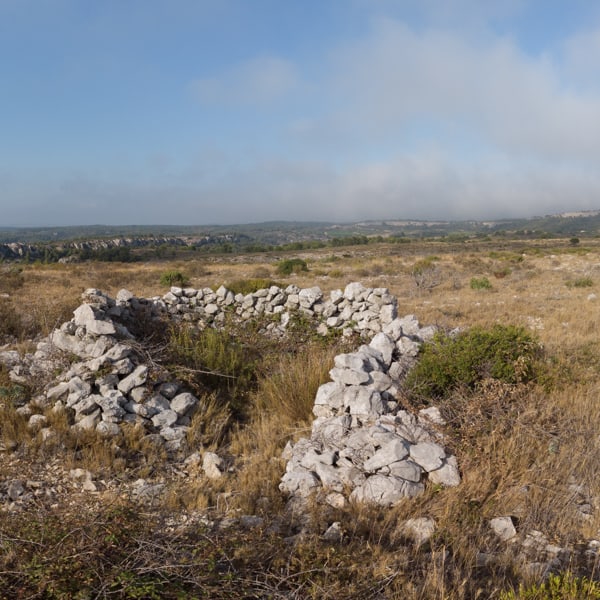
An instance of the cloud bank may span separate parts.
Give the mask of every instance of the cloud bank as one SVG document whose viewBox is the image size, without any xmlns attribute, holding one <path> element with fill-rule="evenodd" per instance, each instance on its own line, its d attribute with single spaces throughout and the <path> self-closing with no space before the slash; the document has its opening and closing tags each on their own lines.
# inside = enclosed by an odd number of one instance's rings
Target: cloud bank
<svg viewBox="0 0 600 600">
<path fill-rule="evenodd" d="M 118 136 L 112 141 L 122 159 L 115 168 L 90 165 L 52 172 L 39 168 L 0 171 L 0 195 L 13 200 L 2 209 L 5 224 L 33 224 L 36 219 L 55 224 L 107 223 L 228 223 L 282 219 L 350 221 L 356 219 L 415 218 L 481 219 L 538 215 L 568 210 L 597 209 L 600 201 L 600 51 L 600 23 L 591 18 L 587 25 L 561 36 L 554 35 L 541 50 L 531 49 L 511 27 L 532 4 L 525 1 L 478 3 L 462 0 L 446 3 L 431 0 L 421 3 L 418 18 L 399 15 L 406 2 L 354 0 L 350 5 L 366 18 L 348 32 L 322 39 L 307 59 L 308 37 L 297 36 L 304 51 L 266 42 L 252 46 L 237 59 L 208 61 L 195 69 L 193 61 L 170 81 L 173 114 L 163 130 L 157 117 L 143 147 L 120 149 Z M 145 99 L 152 108 L 153 97 Z"/>
</svg>

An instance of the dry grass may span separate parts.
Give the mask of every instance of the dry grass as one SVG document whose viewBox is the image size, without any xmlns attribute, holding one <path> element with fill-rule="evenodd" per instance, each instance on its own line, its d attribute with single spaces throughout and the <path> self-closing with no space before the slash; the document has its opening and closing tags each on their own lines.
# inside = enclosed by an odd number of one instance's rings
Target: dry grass
<svg viewBox="0 0 600 600">
<path fill-rule="evenodd" d="M 500 597 L 500 591 L 528 581 L 529 575 L 489 530 L 488 519 L 512 514 L 521 533 L 537 528 L 557 545 L 572 545 L 600 534 L 600 506 L 583 519 L 579 507 L 588 498 L 600 499 L 600 401 L 600 343 L 596 337 L 600 324 L 600 299 L 594 299 L 595 287 L 566 286 L 567 282 L 589 279 L 600 282 L 600 244 L 594 240 L 575 250 L 565 241 L 536 242 L 410 243 L 284 254 L 275 252 L 258 256 L 205 257 L 200 260 L 119 265 L 95 263 L 81 265 L 27 266 L 14 277 L 15 287 L 3 301 L 3 326 L 11 326 L 12 341 L 47 333 L 56 323 L 66 319 L 86 287 L 97 287 L 113 295 L 123 286 L 140 296 L 161 295 L 160 274 L 173 269 L 185 273 L 193 287 L 215 286 L 240 279 L 274 277 L 278 260 L 296 256 L 307 261 L 309 272 L 276 279 L 304 287 L 318 285 L 326 292 L 358 279 L 371 287 L 388 287 L 398 299 L 400 315 L 414 313 L 423 325 L 436 324 L 446 328 L 507 324 L 522 325 L 535 333 L 545 349 L 546 369 L 537 383 L 510 387 L 487 381 L 474 392 L 457 390 L 443 403 L 448 444 L 458 457 L 464 480 L 456 489 L 429 488 L 423 496 L 385 511 L 355 506 L 339 511 L 321 511 L 313 520 L 314 527 L 335 519 L 342 523 L 345 541 L 337 546 L 312 535 L 286 546 L 280 539 L 292 530 L 277 485 L 285 464 L 279 457 L 286 440 L 308 434 L 315 390 L 326 378 L 336 349 L 313 345 L 295 352 L 266 353 L 252 390 L 244 398 L 248 408 L 237 422 L 228 405 L 207 394 L 203 399 L 204 410 L 195 416 L 188 440 L 192 449 L 215 449 L 228 458 L 231 471 L 212 483 L 199 473 L 171 485 L 170 507 L 187 513 L 206 512 L 214 516 L 260 514 L 283 531 L 281 535 L 234 530 L 216 537 L 189 527 L 179 540 L 181 553 L 192 546 L 187 536 L 196 531 L 197 565 L 207 577 L 186 574 L 188 584 L 178 579 L 182 590 L 207 590 L 214 597 L 236 597 L 232 590 L 246 590 L 248 597 L 299 598 L 392 598 L 451 600 Z M 138 431 L 129 431 L 118 444 L 83 438 L 56 445 L 38 444 L 14 409 L 4 406 L 0 428 L 3 442 L 30 440 L 29 460 L 60 452 L 72 466 L 83 466 L 109 477 L 165 477 L 161 452 L 144 447 Z M 425 547 L 416 547 L 399 534 L 398 525 L 403 519 L 429 515 L 437 521 L 436 535 Z M 132 566 L 130 597 L 144 597 L 142 582 L 164 597 L 175 597 L 175 582 L 156 566 L 157 578 L 147 583 L 138 564 Z M 436 286 L 419 285 L 413 274 L 423 260 L 435 266 Z M 140 544 L 152 543 L 135 529 L 128 547 L 141 558 Z M 497 562 L 486 567 L 476 566 L 478 552 L 497 552 Z M 492 289 L 470 289 L 472 277 L 490 279 Z M 174 559 L 178 536 L 161 538 Z M 48 414 L 54 425 L 68 438 L 62 417 Z M 5 372 L 0 371 L 0 389 L 9 385 Z M 123 594 L 124 578 L 111 572 Z"/>
</svg>

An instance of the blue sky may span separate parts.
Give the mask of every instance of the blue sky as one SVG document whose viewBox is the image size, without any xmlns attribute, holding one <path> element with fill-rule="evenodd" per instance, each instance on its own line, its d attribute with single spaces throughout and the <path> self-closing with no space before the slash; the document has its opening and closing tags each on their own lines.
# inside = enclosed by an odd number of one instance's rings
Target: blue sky
<svg viewBox="0 0 600 600">
<path fill-rule="evenodd" d="M 447 219 L 490 219 L 600 209 L 600 2 L 577 0 L 121 0 L 0 0 L 0 226 L 48 226 L 87 224 L 224 224 L 272 220 Z"/>
</svg>

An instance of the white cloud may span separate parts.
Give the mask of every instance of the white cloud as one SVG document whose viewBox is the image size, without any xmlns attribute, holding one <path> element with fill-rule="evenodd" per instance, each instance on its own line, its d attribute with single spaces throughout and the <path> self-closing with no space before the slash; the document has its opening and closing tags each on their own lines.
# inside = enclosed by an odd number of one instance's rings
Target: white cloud
<svg viewBox="0 0 600 600">
<path fill-rule="evenodd" d="M 295 89 L 299 84 L 299 78 L 293 64 L 289 61 L 275 57 L 258 57 L 238 65 L 218 76 L 197 79 L 190 84 L 190 88 L 195 97 L 202 103 L 211 104 L 241 105 L 245 104 L 263 106 L 268 105 L 283 98 Z"/>
<path fill-rule="evenodd" d="M 4 193 L 14 186 L 20 191 L 3 216 L 4 225 L 26 225 L 99 223 L 112 224 L 154 224 L 158 223 L 221 224 L 285 219 L 347 221 L 363 219 L 415 218 L 430 219 L 482 219 L 550 214 L 568 209 L 596 209 L 600 195 L 600 174 L 594 170 L 565 165 L 549 169 L 545 164 L 515 163 L 506 155 L 490 156 L 472 163 L 449 157 L 442 152 L 433 150 L 428 152 L 395 155 L 384 160 L 364 162 L 343 168 L 334 168 L 326 161 L 277 159 L 249 164 L 244 168 L 230 164 L 226 177 L 179 181 L 175 179 L 148 184 L 132 181 L 99 181 L 88 175 L 57 182 L 42 181 L 28 188 L 16 180 L 4 186 Z"/>
<path fill-rule="evenodd" d="M 465 133 L 475 135 L 489 146 L 520 154 L 570 159 L 596 159 L 600 157 L 600 94 L 573 90 L 556 64 L 546 57 L 532 58 L 521 52 L 511 40 L 498 37 L 477 43 L 470 42 L 451 32 L 430 30 L 417 34 L 404 24 L 388 19 L 379 19 L 367 38 L 337 50 L 333 62 L 332 92 L 337 98 L 348 127 L 359 128 L 365 137 L 376 142 L 378 136 L 401 132 L 403 127 L 417 119 L 445 124 Z"/>
<path fill-rule="evenodd" d="M 592 90 L 597 93 L 600 91 L 600 29 L 593 29 L 586 31 L 577 33 L 565 41 L 563 51 L 564 67 L 566 72 L 574 84 L 579 89 L 588 90 Z"/>
</svg>

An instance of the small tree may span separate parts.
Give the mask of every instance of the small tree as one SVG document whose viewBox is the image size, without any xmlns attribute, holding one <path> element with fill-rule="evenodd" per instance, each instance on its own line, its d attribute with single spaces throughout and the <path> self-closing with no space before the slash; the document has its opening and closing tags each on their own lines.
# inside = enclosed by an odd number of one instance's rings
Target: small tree
<svg viewBox="0 0 600 600">
<path fill-rule="evenodd" d="M 436 257 L 427 257 L 416 262 L 413 266 L 411 274 L 417 290 L 422 291 L 429 291 L 441 284 L 441 271 L 435 263 Z"/>
</svg>

